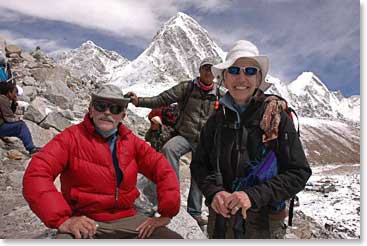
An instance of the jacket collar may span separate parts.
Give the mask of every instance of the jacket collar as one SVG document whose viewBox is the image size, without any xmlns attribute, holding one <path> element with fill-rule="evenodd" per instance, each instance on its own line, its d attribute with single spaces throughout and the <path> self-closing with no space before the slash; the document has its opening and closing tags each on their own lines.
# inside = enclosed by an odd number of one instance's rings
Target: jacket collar
<svg viewBox="0 0 367 246">
<path fill-rule="evenodd" d="M 238 124 L 242 123 L 241 122 L 241 113 L 238 111 L 236 105 L 235 107 L 235 102 L 233 98 L 228 91 L 227 92 L 219 101 L 221 105 L 232 111 L 236 115 L 236 119 L 235 123 Z M 255 107 L 253 106 L 258 103 L 263 101 L 265 98 L 265 94 L 259 89 L 257 89 L 254 93 L 254 95 L 250 98 L 249 103 L 247 107 L 247 109 Z M 224 114 L 226 117 L 226 113 L 224 109 Z"/>
</svg>

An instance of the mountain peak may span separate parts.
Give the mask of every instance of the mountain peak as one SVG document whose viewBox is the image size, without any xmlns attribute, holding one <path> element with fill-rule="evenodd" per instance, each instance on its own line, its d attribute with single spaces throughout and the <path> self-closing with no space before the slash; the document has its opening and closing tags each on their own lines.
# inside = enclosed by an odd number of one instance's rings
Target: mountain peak
<svg viewBox="0 0 367 246">
<path fill-rule="evenodd" d="M 93 41 L 89 40 L 85 41 L 87 42 L 82 43 L 81 48 L 87 48 L 98 47 Z"/>
<path fill-rule="evenodd" d="M 178 24 L 180 23 L 193 22 L 199 25 L 193 18 L 186 14 L 182 12 L 178 12 L 175 16 L 171 17 L 165 24 L 166 25 Z"/>
<path fill-rule="evenodd" d="M 148 60 L 149 66 L 153 66 L 157 68 L 157 72 L 161 73 L 165 71 L 168 74 L 178 79 L 178 81 L 193 78 L 198 75 L 198 67 L 201 60 L 206 57 L 223 57 L 223 51 L 210 37 L 208 33 L 196 20 L 182 12 L 179 12 L 166 22 L 155 36 L 147 49 L 136 59 L 135 63 L 146 63 Z"/>
</svg>

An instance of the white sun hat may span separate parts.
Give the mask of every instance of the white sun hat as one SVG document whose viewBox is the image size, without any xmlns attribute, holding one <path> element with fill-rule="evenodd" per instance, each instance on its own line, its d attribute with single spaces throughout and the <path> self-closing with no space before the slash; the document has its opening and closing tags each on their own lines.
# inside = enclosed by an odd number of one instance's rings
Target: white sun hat
<svg viewBox="0 0 367 246">
<path fill-rule="evenodd" d="M 234 64 L 237 59 L 242 58 L 250 58 L 255 60 L 259 64 L 262 77 L 261 82 L 259 87 L 263 92 L 272 85 L 264 81 L 267 74 L 269 66 L 269 60 L 267 56 L 259 55 L 259 51 L 257 47 L 252 43 L 246 40 L 238 40 L 235 44 L 230 50 L 227 54 L 225 61 L 216 65 L 212 66 L 212 72 L 217 81 L 222 81 L 223 77 L 223 71 Z"/>
</svg>

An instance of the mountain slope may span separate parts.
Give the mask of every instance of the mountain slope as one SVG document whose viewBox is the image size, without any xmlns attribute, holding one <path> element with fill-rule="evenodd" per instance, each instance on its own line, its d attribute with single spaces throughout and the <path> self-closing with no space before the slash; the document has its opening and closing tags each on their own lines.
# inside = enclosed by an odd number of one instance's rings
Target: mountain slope
<svg viewBox="0 0 367 246">
<path fill-rule="evenodd" d="M 127 59 L 121 56 L 115 51 L 109 51 L 102 48 L 96 45 L 92 41 L 88 41 L 84 43 L 78 48 L 73 50 L 63 52 L 57 59 L 59 64 L 70 69 L 72 75 L 83 80 L 99 82 L 101 81 L 104 82 L 109 81 L 115 70 L 126 66 L 129 62 Z"/>
<path fill-rule="evenodd" d="M 269 79 L 273 84 L 273 85 L 268 92 L 280 95 L 287 100 L 292 107 L 294 107 L 297 112 L 300 116 L 324 119 L 335 119 L 345 121 L 360 122 L 360 96 L 354 96 L 346 99 L 340 92 L 331 92 L 317 76 L 311 72 L 303 72 L 297 79 L 287 85 L 284 84 L 275 78 L 271 77 Z"/>
<path fill-rule="evenodd" d="M 150 93 L 157 93 L 153 85 L 157 83 L 165 84 L 171 86 L 183 80 L 191 79 L 198 75 L 198 67 L 201 60 L 206 57 L 222 57 L 224 54 L 220 47 L 210 38 L 208 32 L 203 28 L 191 17 L 183 13 L 179 12 L 178 14 L 167 21 L 153 39 L 149 46 L 140 56 L 125 67 L 116 72 L 111 80 L 117 85 L 122 88 L 140 84 L 151 85 Z"/>
</svg>

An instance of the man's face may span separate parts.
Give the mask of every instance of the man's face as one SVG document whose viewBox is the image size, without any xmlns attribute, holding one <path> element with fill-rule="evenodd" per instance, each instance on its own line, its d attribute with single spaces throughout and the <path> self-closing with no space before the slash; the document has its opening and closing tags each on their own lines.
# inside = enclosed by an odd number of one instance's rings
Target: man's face
<svg viewBox="0 0 367 246">
<path fill-rule="evenodd" d="M 201 66 L 199 70 L 200 74 L 200 81 L 207 85 L 211 85 L 213 82 L 214 77 L 211 71 L 211 69 L 212 65 L 208 64 Z"/>
<path fill-rule="evenodd" d="M 17 96 L 17 90 L 15 87 L 11 92 L 7 93 L 9 94 L 7 95 L 10 100 L 16 100 Z"/>
<path fill-rule="evenodd" d="M 108 131 L 113 129 L 117 127 L 120 122 L 125 116 L 126 114 L 123 107 L 107 100 L 95 100 L 97 101 L 93 102 L 89 109 L 89 112 L 94 123 L 100 130 L 104 131 Z"/>
</svg>

